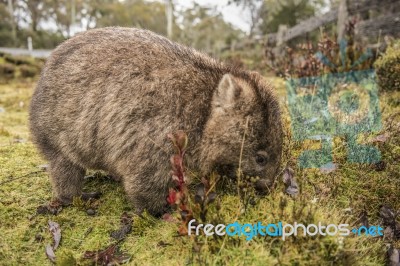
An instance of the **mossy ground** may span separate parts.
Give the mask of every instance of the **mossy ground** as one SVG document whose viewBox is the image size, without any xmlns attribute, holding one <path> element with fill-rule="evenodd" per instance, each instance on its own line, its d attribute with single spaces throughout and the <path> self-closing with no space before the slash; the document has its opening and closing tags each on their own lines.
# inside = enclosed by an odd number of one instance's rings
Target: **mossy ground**
<svg viewBox="0 0 400 266">
<path fill-rule="evenodd" d="M 45 254 L 45 245 L 53 241 L 48 229 L 48 220 L 59 222 L 62 232 L 62 242 L 56 252 L 58 265 L 89 264 L 81 258 L 85 251 L 103 249 L 113 242 L 109 233 L 119 228 L 121 214 L 125 211 L 133 213 L 119 183 L 103 177 L 87 179 L 84 188 L 90 191 L 98 190 L 104 193 L 96 203 L 96 215 L 90 217 L 86 212 L 84 204 L 78 202 L 73 206 L 65 208 L 57 215 L 36 215 L 37 207 L 50 201 L 52 194 L 47 172 L 41 172 L 38 166 L 46 163 L 39 155 L 30 140 L 27 125 L 29 99 L 34 87 L 34 83 L 9 83 L 0 87 L 0 139 L 0 265 L 51 265 Z M 334 159 L 338 166 L 337 170 L 326 175 L 314 169 L 302 170 L 297 167 L 296 158 L 302 150 L 316 143 L 297 143 L 290 140 L 289 117 L 285 108 L 285 123 L 286 139 L 283 165 L 288 164 L 293 167 L 300 189 L 299 195 L 294 198 L 284 193 L 284 185 L 279 178 L 275 190 L 241 215 L 238 215 L 239 197 L 233 194 L 226 194 L 217 190 L 221 203 L 221 209 L 217 213 L 212 206 L 209 212 L 210 217 L 216 215 L 227 224 L 237 220 L 242 223 L 253 223 L 259 221 L 264 223 L 289 222 L 315 223 L 319 221 L 325 224 L 346 222 L 359 227 L 360 212 L 366 210 L 370 224 L 379 224 L 378 212 L 380 205 L 387 205 L 396 210 L 400 210 L 400 102 L 400 92 L 381 93 L 380 101 L 383 118 L 383 131 L 391 134 L 387 141 L 377 144 L 387 168 L 379 172 L 369 165 L 351 164 L 346 161 L 345 142 L 337 137 L 334 142 Z M 144 218 L 134 217 L 133 231 L 121 244 L 121 250 L 131 255 L 131 265 L 270 265 L 384 265 L 386 257 L 386 240 L 376 237 L 292 237 L 283 242 L 280 238 L 266 237 L 256 237 L 249 241 L 238 237 L 196 238 L 186 236 L 177 237 L 178 224 L 156 219 L 144 214 Z M 286 101 L 284 82 L 274 78 L 283 107 Z M 399 241 L 394 246 L 400 247 Z"/>
</svg>

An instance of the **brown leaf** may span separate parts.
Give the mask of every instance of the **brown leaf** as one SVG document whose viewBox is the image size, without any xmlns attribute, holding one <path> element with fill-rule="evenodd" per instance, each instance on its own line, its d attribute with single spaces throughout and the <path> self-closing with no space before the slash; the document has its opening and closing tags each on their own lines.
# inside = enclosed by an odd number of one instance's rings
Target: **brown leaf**
<svg viewBox="0 0 400 266">
<path fill-rule="evenodd" d="M 164 242 L 165 241 L 162 241 L 158 242 L 157 246 L 160 247 L 172 246 L 172 244 Z"/>
<path fill-rule="evenodd" d="M 178 230 L 178 234 L 181 236 L 188 235 L 188 230 L 186 225 L 182 224 L 179 228 Z"/>
<path fill-rule="evenodd" d="M 283 174 L 283 181 L 286 186 L 286 193 L 288 193 L 290 195 L 294 196 L 298 194 L 298 186 L 294 176 L 294 171 L 290 167 L 286 167 Z"/>
<path fill-rule="evenodd" d="M 381 161 L 377 162 L 372 165 L 373 169 L 375 169 L 377 171 L 383 171 L 386 167 L 386 163 L 384 161 Z"/>
<path fill-rule="evenodd" d="M 360 215 L 360 220 L 362 225 L 368 228 L 369 228 L 369 224 L 368 215 L 366 211 L 367 210 L 363 210 Z"/>
<path fill-rule="evenodd" d="M 117 240 L 121 240 L 125 238 L 127 234 L 128 234 L 131 232 L 132 228 L 132 217 L 126 212 L 124 212 L 121 216 L 120 223 L 121 221 L 121 226 L 118 230 L 111 232 L 110 236 L 115 239 Z"/>
<path fill-rule="evenodd" d="M 55 222 L 51 221 L 48 222 L 50 232 L 52 233 L 54 242 L 53 247 L 53 248 L 55 251 L 58 247 L 60 243 L 61 239 L 61 230 L 59 224 Z"/>
<path fill-rule="evenodd" d="M 41 205 L 37 207 L 36 214 L 48 214 L 57 215 L 62 209 L 62 205 L 59 201 L 55 200 L 56 201 L 53 201 L 48 204 Z"/>
<path fill-rule="evenodd" d="M 381 134 L 372 139 L 371 142 L 379 142 L 384 143 L 389 139 L 390 135 L 389 133 L 383 133 L 385 134 Z"/>
<path fill-rule="evenodd" d="M 391 245 L 388 251 L 388 265 L 391 266 L 399 266 L 400 264 L 400 250 L 395 248 Z"/>
<path fill-rule="evenodd" d="M 50 244 L 48 244 L 45 249 L 46 256 L 53 262 L 55 262 L 56 258 L 53 248 Z"/>
<path fill-rule="evenodd" d="M 380 218 L 382 218 L 383 224 L 383 225 L 388 226 L 392 226 L 395 224 L 396 220 L 396 215 L 394 211 L 392 209 L 385 205 L 384 205 L 382 206 L 381 207 L 379 213 Z"/>
<path fill-rule="evenodd" d="M 130 256 L 126 254 L 120 252 L 118 247 L 117 244 L 113 244 L 102 250 L 92 251 L 86 251 L 83 256 L 84 259 L 88 259 L 92 261 L 95 265 L 102 265 L 106 266 L 113 265 L 117 265 L 125 263 L 129 261 L 130 260 Z"/>
<path fill-rule="evenodd" d="M 170 214 L 169 213 L 165 213 L 162 217 L 162 221 L 163 219 L 164 221 L 172 223 L 177 222 L 175 218 Z"/>
<path fill-rule="evenodd" d="M 205 192 L 205 185 L 201 183 L 202 184 L 198 184 L 196 190 L 195 199 L 195 203 L 202 204 L 204 202 Z"/>
<path fill-rule="evenodd" d="M 128 224 L 124 224 L 126 225 L 122 225 L 118 230 L 111 232 L 110 236 L 115 239 L 117 240 L 121 240 L 125 238 L 127 234 L 131 233 L 132 225 Z"/>
<path fill-rule="evenodd" d="M 325 174 L 328 174 L 333 172 L 337 170 L 337 164 L 333 163 L 328 163 L 320 167 L 320 171 Z"/>
</svg>

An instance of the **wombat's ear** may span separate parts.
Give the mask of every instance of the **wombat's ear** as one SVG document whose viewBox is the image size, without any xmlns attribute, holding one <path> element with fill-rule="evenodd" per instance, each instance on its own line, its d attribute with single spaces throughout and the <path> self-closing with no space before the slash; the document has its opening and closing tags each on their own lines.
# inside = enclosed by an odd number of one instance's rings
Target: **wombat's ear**
<svg viewBox="0 0 400 266">
<path fill-rule="evenodd" d="M 241 92 L 241 89 L 239 85 L 238 85 L 230 74 L 225 74 L 222 78 L 215 93 L 214 92 L 213 103 L 214 107 L 219 108 L 217 107 L 224 108 L 232 107 L 239 96 Z"/>
</svg>

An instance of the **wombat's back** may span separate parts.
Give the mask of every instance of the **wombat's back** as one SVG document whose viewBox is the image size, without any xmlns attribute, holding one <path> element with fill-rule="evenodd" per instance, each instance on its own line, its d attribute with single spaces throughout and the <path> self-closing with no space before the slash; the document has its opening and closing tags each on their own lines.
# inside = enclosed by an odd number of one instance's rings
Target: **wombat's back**
<svg viewBox="0 0 400 266">
<path fill-rule="evenodd" d="M 218 62 L 194 50 L 172 42 L 165 38 L 144 30 L 113 27 L 93 30 L 79 34 L 60 45 L 52 54 L 46 64 L 31 102 L 30 122 L 33 139 L 48 159 L 61 152 L 70 160 L 85 167 L 96 168 L 113 171 L 122 166 L 116 166 L 114 162 L 125 156 L 134 156 L 134 150 L 148 149 L 150 153 L 155 152 L 154 145 L 165 146 L 165 135 L 173 130 L 184 128 L 193 135 L 192 143 L 195 143 L 208 116 L 212 93 L 225 71 Z"/>
</svg>

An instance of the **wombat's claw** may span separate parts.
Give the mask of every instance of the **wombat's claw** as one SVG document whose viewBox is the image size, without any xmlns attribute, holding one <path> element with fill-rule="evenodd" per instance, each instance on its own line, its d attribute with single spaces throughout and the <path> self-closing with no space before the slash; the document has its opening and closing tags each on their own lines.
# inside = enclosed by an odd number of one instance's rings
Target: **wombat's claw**
<svg viewBox="0 0 400 266">
<path fill-rule="evenodd" d="M 81 198 L 83 201 L 87 201 L 91 199 L 99 199 L 102 194 L 101 192 L 97 191 L 95 192 L 83 192 L 81 196 Z"/>
</svg>

